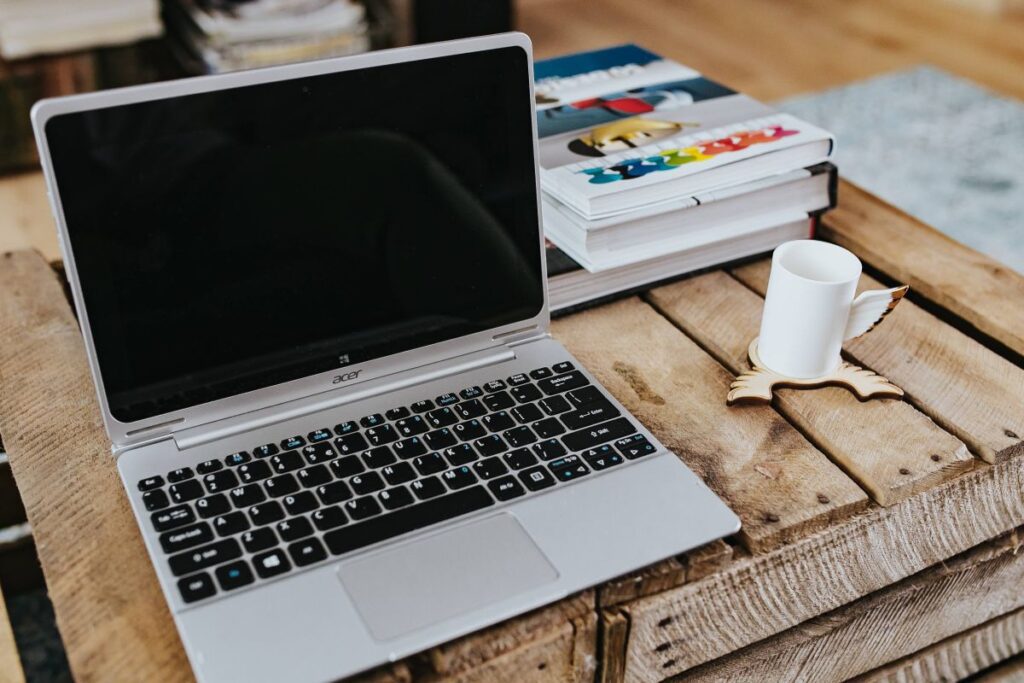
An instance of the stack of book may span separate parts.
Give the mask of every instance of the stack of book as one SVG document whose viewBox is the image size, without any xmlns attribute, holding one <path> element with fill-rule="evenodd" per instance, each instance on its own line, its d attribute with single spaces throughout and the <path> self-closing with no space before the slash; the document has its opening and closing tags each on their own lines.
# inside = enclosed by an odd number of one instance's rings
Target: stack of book
<svg viewBox="0 0 1024 683">
<path fill-rule="evenodd" d="M 102 46 L 121 45 L 160 35 L 163 30 L 160 14 L 159 0 L 56 0 L 0 0 L 0 58 L 10 60 L 43 54 L 62 53 Z"/>
<path fill-rule="evenodd" d="M 167 16 L 172 39 L 181 59 L 193 72 L 216 73 L 360 53 L 370 49 L 370 38 L 364 5 L 354 0 L 166 0 Z"/>
<path fill-rule="evenodd" d="M 835 204 L 836 170 L 828 162 L 835 143 L 828 132 L 712 81 L 692 69 L 631 44 L 543 61 L 534 64 L 544 228 L 548 243 L 549 296 L 552 310 L 564 310 L 629 293 L 692 271 L 769 251 L 780 243 L 812 235 L 815 218 Z"/>
</svg>

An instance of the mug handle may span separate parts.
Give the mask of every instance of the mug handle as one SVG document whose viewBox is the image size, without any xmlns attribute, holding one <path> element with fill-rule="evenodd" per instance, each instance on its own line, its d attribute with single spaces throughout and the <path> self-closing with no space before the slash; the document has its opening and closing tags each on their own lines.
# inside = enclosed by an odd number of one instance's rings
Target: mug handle
<svg viewBox="0 0 1024 683">
<path fill-rule="evenodd" d="M 909 289 L 908 285 L 890 289 L 866 291 L 857 296 L 852 303 L 844 336 L 844 341 L 858 337 L 868 332 L 880 322 L 899 302 Z"/>
</svg>

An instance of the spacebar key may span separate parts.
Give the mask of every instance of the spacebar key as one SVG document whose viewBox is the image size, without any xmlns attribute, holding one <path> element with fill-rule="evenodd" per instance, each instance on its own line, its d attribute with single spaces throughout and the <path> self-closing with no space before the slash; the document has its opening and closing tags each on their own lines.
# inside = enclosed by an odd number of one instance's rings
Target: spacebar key
<svg viewBox="0 0 1024 683">
<path fill-rule="evenodd" d="M 336 529 L 325 534 L 324 540 L 331 552 L 336 555 L 342 554 L 422 528 L 494 505 L 494 501 L 482 486 L 478 485 L 441 497 L 432 499 L 426 502 L 403 508 L 376 518 L 350 526 Z"/>
<path fill-rule="evenodd" d="M 614 439 L 631 434 L 637 431 L 636 427 L 626 418 L 620 418 L 566 434 L 562 438 L 564 445 L 571 451 L 579 451 L 590 448 Z"/>
</svg>

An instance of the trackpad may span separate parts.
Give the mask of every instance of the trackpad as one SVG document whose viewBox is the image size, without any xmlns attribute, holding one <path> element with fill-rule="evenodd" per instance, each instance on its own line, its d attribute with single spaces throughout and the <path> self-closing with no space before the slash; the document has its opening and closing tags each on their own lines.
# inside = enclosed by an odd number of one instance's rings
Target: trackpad
<svg viewBox="0 0 1024 683">
<path fill-rule="evenodd" d="M 373 636 L 379 640 L 388 640 L 510 597 L 555 580 L 558 573 L 514 516 L 503 513 L 385 551 L 343 563 L 339 568 L 339 577 Z"/>
</svg>

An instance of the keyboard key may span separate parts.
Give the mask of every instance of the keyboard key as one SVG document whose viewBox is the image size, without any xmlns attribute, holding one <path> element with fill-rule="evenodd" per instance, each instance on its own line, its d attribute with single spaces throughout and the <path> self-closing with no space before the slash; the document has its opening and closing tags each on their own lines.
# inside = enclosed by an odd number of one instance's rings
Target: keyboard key
<svg viewBox="0 0 1024 683">
<path fill-rule="evenodd" d="M 625 457 L 632 460 L 655 452 L 655 448 L 642 434 L 634 434 L 634 435 L 620 439 L 615 442 L 616 449 Z"/>
<path fill-rule="evenodd" d="M 360 425 L 365 428 L 369 428 L 379 426 L 385 423 L 383 416 L 379 414 L 374 414 L 367 416 L 360 419 Z"/>
<path fill-rule="evenodd" d="M 522 446 L 527 445 L 536 441 L 536 437 L 530 428 L 526 426 L 520 426 L 503 432 L 505 439 L 511 448 L 516 448 Z"/>
<path fill-rule="evenodd" d="M 462 466 L 445 472 L 440 476 L 442 480 L 450 489 L 455 490 L 467 487 L 475 483 L 477 479 L 470 468 L 466 466 Z"/>
<path fill-rule="evenodd" d="M 517 387 L 513 387 L 510 392 L 514 399 L 520 403 L 526 403 L 534 401 L 542 397 L 540 390 L 535 386 L 531 384 L 526 384 Z"/>
<path fill-rule="evenodd" d="M 593 447 L 620 437 L 636 432 L 635 426 L 626 418 L 622 417 L 585 429 L 569 433 L 562 437 L 562 441 L 570 451 L 578 451 Z"/>
<path fill-rule="evenodd" d="M 347 455 L 357 453 L 370 447 L 363 435 L 358 433 L 354 433 L 339 438 L 335 440 L 335 446 L 341 455 Z"/>
<path fill-rule="evenodd" d="M 435 402 L 440 406 L 450 406 L 456 404 L 459 400 L 457 396 L 453 393 L 447 393 L 440 396 L 436 397 Z"/>
<path fill-rule="evenodd" d="M 448 448 L 443 451 L 445 457 L 453 467 L 469 463 L 477 459 L 477 455 L 471 445 L 463 443 L 456 446 Z"/>
<path fill-rule="evenodd" d="M 348 526 L 328 532 L 324 536 L 324 540 L 332 554 L 339 555 L 419 529 L 469 513 L 493 505 L 493 500 L 482 486 L 475 486 L 450 494 L 434 498 L 363 523 Z"/>
<path fill-rule="evenodd" d="M 505 443 L 499 435 L 492 434 L 475 441 L 474 445 L 476 449 L 482 457 L 496 455 L 507 450 Z"/>
<path fill-rule="evenodd" d="M 562 415 L 561 419 L 570 430 L 576 430 L 615 418 L 622 413 L 608 401 L 603 398 L 589 403 L 579 409 Z"/>
<path fill-rule="evenodd" d="M 284 440 L 280 442 L 280 448 L 284 450 L 296 449 L 305 445 L 306 441 L 302 436 L 296 435 Z"/>
<path fill-rule="evenodd" d="M 578 371 L 574 371 L 569 373 L 555 376 L 537 382 L 537 388 L 545 394 L 550 395 L 557 394 L 587 386 L 589 382 L 583 374 Z"/>
<path fill-rule="evenodd" d="M 256 553 L 274 547 L 278 542 L 276 536 L 271 528 L 267 527 L 262 527 L 243 533 L 241 539 L 246 551 L 250 553 Z"/>
<path fill-rule="evenodd" d="M 254 461 L 254 462 L 240 465 L 236 471 L 242 483 L 249 483 L 262 480 L 272 475 L 272 471 L 267 462 L 261 461 Z"/>
<path fill-rule="evenodd" d="M 497 476 L 508 473 L 508 469 L 504 462 L 499 457 L 490 457 L 472 464 L 476 475 L 483 479 L 491 479 Z"/>
<path fill-rule="evenodd" d="M 518 373 L 507 378 L 508 384 L 512 386 L 518 386 L 528 384 L 530 380 L 524 373 Z"/>
<path fill-rule="evenodd" d="M 228 495 L 232 502 L 236 508 L 242 508 L 249 507 L 264 501 L 266 497 L 262 488 L 257 485 L 253 484 L 239 487 L 231 490 Z"/>
<path fill-rule="evenodd" d="M 162 487 L 164 485 L 164 481 L 163 477 L 157 475 L 143 479 L 138 482 L 138 489 L 143 492 L 148 491 Z"/>
<path fill-rule="evenodd" d="M 203 482 L 208 492 L 212 494 L 231 489 L 239 485 L 239 480 L 233 470 L 223 470 L 211 473 L 203 476 Z"/>
<path fill-rule="evenodd" d="M 411 406 L 411 408 L 414 413 L 421 414 L 428 411 L 433 409 L 435 404 L 431 400 L 427 399 L 414 402 Z"/>
<path fill-rule="evenodd" d="M 327 554 L 321 542 L 315 538 L 310 538 L 293 544 L 288 547 L 288 551 L 297 566 L 306 566 L 322 560 L 326 558 Z"/>
<path fill-rule="evenodd" d="M 249 517 L 253 524 L 259 526 L 276 522 L 284 518 L 284 511 L 277 501 L 272 500 L 250 507 L 248 511 Z"/>
<path fill-rule="evenodd" d="M 240 533 L 249 529 L 250 525 L 244 513 L 240 511 L 235 511 L 213 519 L 213 526 L 219 536 L 224 537 Z"/>
<path fill-rule="evenodd" d="M 238 466 L 249 461 L 251 459 L 248 453 L 244 451 L 239 451 L 225 457 L 225 463 L 230 467 Z"/>
<path fill-rule="evenodd" d="M 604 398 L 600 391 L 595 386 L 591 385 L 573 391 L 569 391 L 566 395 L 574 407 L 579 407 Z"/>
<path fill-rule="evenodd" d="M 512 476 L 505 476 L 498 479 L 488 482 L 488 487 L 497 500 L 501 501 L 505 501 L 525 494 L 525 490 L 521 484 Z"/>
<path fill-rule="evenodd" d="M 371 471 L 366 473 L 352 477 L 348 481 L 356 495 L 363 495 L 383 489 L 385 485 L 383 480 L 376 471 Z"/>
<path fill-rule="evenodd" d="M 515 400 L 505 390 L 500 392 L 488 395 L 483 398 L 484 405 L 492 412 L 506 409 L 515 405 Z"/>
<path fill-rule="evenodd" d="M 385 416 L 388 420 L 395 421 L 406 417 L 410 415 L 409 409 L 405 407 L 397 407 L 386 411 Z"/>
<path fill-rule="evenodd" d="M 320 506 L 315 497 L 310 491 L 304 491 L 291 495 L 285 496 L 282 500 L 283 505 L 289 515 L 300 515 L 312 511 Z"/>
<path fill-rule="evenodd" d="M 437 477 L 431 476 L 411 483 L 410 488 L 419 500 L 424 500 L 444 494 L 446 489 Z"/>
<path fill-rule="evenodd" d="M 181 505 L 169 509 L 156 512 L 151 515 L 151 520 L 155 531 L 160 532 L 178 528 L 187 524 L 193 523 L 196 519 L 195 515 L 190 507 L 186 505 Z"/>
<path fill-rule="evenodd" d="M 398 486 L 381 492 L 378 497 L 384 508 L 388 510 L 394 510 L 412 504 L 414 500 L 411 494 L 405 486 Z"/>
<path fill-rule="evenodd" d="M 354 421 L 345 421 L 347 422 L 340 423 L 334 427 L 334 431 L 338 436 L 342 436 L 357 432 L 359 428 Z"/>
<path fill-rule="evenodd" d="M 476 399 L 472 399 L 459 404 L 454 409 L 455 413 L 463 420 L 467 420 L 481 416 L 487 413 L 487 409 L 482 402 Z"/>
<path fill-rule="evenodd" d="M 196 465 L 196 471 L 201 475 L 219 471 L 223 466 L 220 460 L 208 460 Z"/>
<path fill-rule="evenodd" d="M 268 552 L 253 557 L 252 561 L 258 575 L 261 579 L 266 579 L 286 573 L 291 569 L 291 564 L 283 550 L 279 549 L 275 549 Z"/>
<path fill-rule="evenodd" d="M 457 440 L 454 434 L 449 428 L 446 427 L 429 433 L 424 436 L 424 441 L 427 447 L 432 450 L 439 450 L 456 444 Z"/>
<path fill-rule="evenodd" d="M 363 462 L 359 456 L 354 455 L 343 457 L 330 463 L 329 467 L 335 478 L 342 479 L 363 472 L 365 469 Z"/>
<path fill-rule="evenodd" d="M 504 460 L 512 469 L 519 470 L 537 464 L 537 459 L 527 448 L 519 448 L 504 455 Z"/>
<path fill-rule="evenodd" d="M 277 454 L 279 451 L 278 447 L 274 444 L 266 444 L 253 449 L 253 455 L 257 458 L 265 458 Z"/>
<path fill-rule="evenodd" d="M 483 422 L 489 431 L 494 432 L 498 432 L 515 426 L 515 422 L 509 414 L 505 411 L 502 411 L 483 417 Z"/>
<path fill-rule="evenodd" d="M 547 488 L 555 484 L 555 480 L 545 467 L 538 466 L 521 471 L 518 475 L 523 484 L 532 491 L 536 491 Z"/>
<path fill-rule="evenodd" d="M 575 369 L 575 367 L 572 363 L 567 361 L 563 361 L 555 364 L 552 367 L 552 371 L 556 374 L 563 374 L 571 371 Z"/>
<path fill-rule="evenodd" d="M 255 581 L 252 571 L 244 560 L 239 560 L 219 567 L 215 571 L 216 576 L 221 588 L 226 591 L 236 589 L 252 583 Z"/>
<path fill-rule="evenodd" d="M 306 461 L 311 465 L 328 461 L 338 457 L 338 453 L 332 443 L 322 442 L 305 446 L 301 452 Z"/>
<path fill-rule="evenodd" d="M 189 603 L 213 596 L 216 592 L 216 588 L 211 578 L 208 573 L 204 572 L 183 578 L 178 581 L 178 588 L 184 602 Z"/>
<path fill-rule="evenodd" d="M 369 468 L 374 469 L 395 463 L 397 459 L 390 448 L 387 446 L 371 448 L 362 455 L 364 462 Z"/>
<path fill-rule="evenodd" d="M 401 462 L 392 466 L 388 466 L 382 469 L 381 472 L 388 484 L 392 486 L 405 483 L 416 478 L 416 473 L 412 466 L 407 462 Z"/>
<path fill-rule="evenodd" d="M 279 474 L 293 471 L 299 469 L 305 465 L 302 457 L 298 451 L 287 451 L 271 457 L 269 461 L 271 467 L 274 472 Z"/>
<path fill-rule="evenodd" d="M 159 510 L 168 506 L 170 502 L 166 493 L 160 489 L 143 492 L 142 499 L 145 507 L 147 511 L 152 511 Z"/>
<path fill-rule="evenodd" d="M 369 495 L 364 497 L 348 501 L 344 505 L 345 510 L 353 521 L 362 520 L 381 513 L 381 508 L 375 499 Z"/>
<path fill-rule="evenodd" d="M 199 522 L 192 525 L 166 532 L 160 535 L 159 539 L 164 552 L 170 554 L 212 541 L 214 537 L 212 530 L 207 522 Z"/>
<path fill-rule="evenodd" d="M 323 485 L 317 488 L 317 494 L 324 505 L 328 505 L 348 500 L 353 495 L 348 485 L 342 481 L 338 481 Z"/>
<path fill-rule="evenodd" d="M 532 428 L 539 438 L 546 439 L 559 435 L 565 432 L 565 428 L 557 418 L 552 417 L 532 423 Z"/>
<path fill-rule="evenodd" d="M 175 503 L 183 503 L 201 497 L 204 493 L 202 486 L 197 480 L 192 479 L 176 484 L 171 485 L 167 490 L 171 500 Z M 157 493 L 155 491 L 148 493 Z"/>
<path fill-rule="evenodd" d="M 413 463 L 419 473 L 424 476 L 437 473 L 446 469 L 448 465 L 444 458 L 438 452 L 433 452 L 413 459 Z"/>
<path fill-rule="evenodd" d="M 320 509 L 314 512 L 311 516 L 312 521 L 318 530 L 324 531 L 344 525 L 348 521 L 347 517 L 341 507 L 337 505 L 332 505 Z"/>
<path fill-rule="evenodd" d="M 308 434 L 307 438 L 310 443 L 316 443 L 326 441 L 332 437 L 331 431 L 327 429 L 318 429 Z"/>
<path fill-rule="evenodd" d="M 471 386 L 473 387 L 468 387 L 460 391 L 459 394 L 461 398 L 467 400 L 476 398 L 484 394 L 479 386 Z"/>
<path fill-rule="evenodd" d="M 566 455 L 568 453 L 562 443 L 555 439 L 549 439 L 533 445 L 531 449 L 536 456 L 545 461 Z"/>
<path fill-rule="evenodd" d="M 465 441 L 482 437 L 487 433 L 480 421 L 476 419 L 473 419 L 468 421 L 460 423 L 451 428 L 453 432 L 460 440 Z"/>
<path fill-rule="evenodd" d="M 590 470 L 580 457 L 573 455 L 568 456 L 551 461 L 548 466 L 555 478 L 561 481 L 569 481 L 583 476 L 590 473 Z"/>
<path fill-rule="evenodd" d="M 297 478 L 301 486 L 305 488 L 311 488 L 331 481 L 332 477 L 330 472 L 325 465 L 321 464 L 306 468 L 296 473 Z"/>
<path fill-rule="evenodd" d="M 200 517 L 204 519 L 227 513 L 231 510 L 231 505 L 227 498 L 224 494 L 219 493 L 200 499 L 195 503 L 196 509 Z"/>
<path fill-rule="evenodd" d="M 424 442 L 418 435 L 395 443 L 391 447 L 395 455 L 402 459 L 409 459 L 424 454 L 428 451 L 427 447 Z"/>
<path fill-rule="evenodd" d="M 434 428 L 446 427 L 455 424 L 459 419 L 455 412 L 451 408 L 443 407 L 429 412 L 426 417 L 430 425 Z"/>
<path fill-rule="evenodd" d="M 544 416 L 540 409 L 535 404 L 527 404 L 512 409 L 511 413 L 521 425 L 534 422 L 543 418 Z"/>
<path fill-rule="evenodd" d="M 172 572 L 176 577 L 188 574 L 222 563 L 239 558 L 242 554 L 241 548 L 236 539 L 228 538 L 171 556 L 168 561 Z"/>
<path fill-rule="evenodd" d="M 263 485 L 265 490 L 270 497 L 279 497 L 293 493 L 299 490 L 299 486 L 297 481 L 293 475 L 289 474 L 284 474 L 272 478 L 265 481 Z"/>
<path fill-rule="evenodd" d="M 168 473 L 167 478 L 168 482 L 173 483 L 184 481 L 193 477 L 194 473 L 191 468 L 185 467 L 176 469 Z"/>
<path fill-rule="evenodd" d="M 556 415 L 573 409 L 571 405 L 562 395 L 555 395 L 541 400 L 537 403 L 544 411 L 547 415 Z"/>
<path fill-rule="evenodd" d="M 277 533 L 284 542 L 290 542 L 312 535 L 314 531 L 312 524 L 305 517 L 298 517 L 278 522 L 275 527 Z"/>
<path fill-rule="evenodd" d="M 430 428 L 425 420 L 420 415 L 416 415 L 407 418 L 398 420 L 394 425 L 402 437 L 409 437 L 425 433 Z"/>
<path fill-rule="evenodd" d="M 365 435 L 370 444 L 375 446 L 390 443 L 398 439 L 399 435 L 391 425 L 387 424 L 381 426 L 370 428 L 365 431 Z"/>
<path fill-rule="evenodd" d="M 623 457 L 612 449 L 609 445 L 605 444 L 596 448 L 584 451 L 580 454 L 593 470 L 602 470 L 620 464 L 624 461 Z"/>
<path fill-rule="evenodd" d="M 543 368 L 538 368 L 529 372 L 529 375 L 532 379 L 539 380 L 553 376 L 553 371 L 546 367 L 541 367 Z"/>
<path fill-rule="evenodd" d="M 498 380 L 493 380 L 486 383 L 482 386 L 485 392 L 492 393 L 498 392 L 506 388 L 506 383 L 500 379 Z"/>
</svg>

